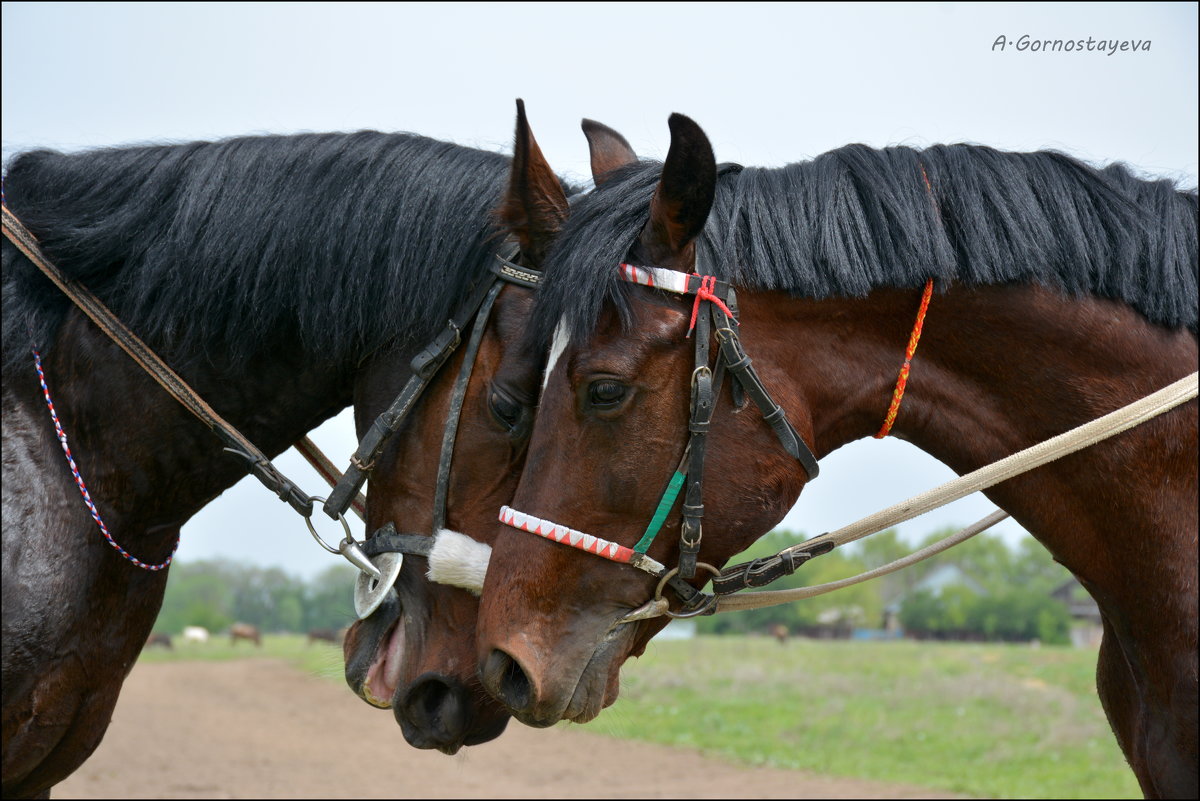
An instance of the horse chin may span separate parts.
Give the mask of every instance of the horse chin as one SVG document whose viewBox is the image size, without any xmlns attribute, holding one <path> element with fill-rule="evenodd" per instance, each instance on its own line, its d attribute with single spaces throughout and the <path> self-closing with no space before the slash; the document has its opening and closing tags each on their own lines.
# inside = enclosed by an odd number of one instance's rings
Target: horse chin
<svg viewBox="0 0 1200 801">
<path fill-rule="evenodd" d="M 593 720 L 605 708 L 612 705 L 619 697 L 619 671 L 626 658 L 630 655 L 638 627 L 635 622 L 617 626 L 605 634 L 593 652 L 580 675 L 570 699 L 560 714 L 551 716 L 540 714 L 513 714 L 521 723 L 536 727 L 548 727 L 562 720 L 583 724 Z"/>
<path fill-rule="evenodd" d="M 629 648 L 637 628 L 636 624 L 623 624 L 607 634 L 595 651 L 585 668 L 575 692 L 564 714 L 564 719 L 581 724 L 594 719 L 605 708 L 613 704 L 619 695 L 619 669 L 629 654 Z"/>
</svg>

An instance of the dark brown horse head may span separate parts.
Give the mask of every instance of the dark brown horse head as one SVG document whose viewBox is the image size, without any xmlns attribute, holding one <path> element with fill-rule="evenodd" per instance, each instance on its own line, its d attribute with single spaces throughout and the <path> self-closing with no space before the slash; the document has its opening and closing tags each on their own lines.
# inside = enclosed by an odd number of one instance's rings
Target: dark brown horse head
<svg viewBox="0 0 1200 801">
<path fill-rule="evenodd" d="M 427 559 L 408 556 L 395 587 L 397 595 L 368 618 L 352 625 L 345 642 L 347 680 L 356 692 L 374 706 L 391 707 L 410 744 L 447 752 L 492 739 L 503 731 L 510 713 L 478 683 L 474 645 L 479 592 L 447 583 L 438 563 L 427 577 Z M 533 288 L 509 284 L 500 291 L 483 335 L 463 399 L 446 499 L 446 534 L 439 534 L 439 543 L 456 532 L 481 532 L 492 536 L 496 510 L 513 496 L 526 451 L 545 358 L 524 335 L 535 295 Z M 461 350 L 441 370 L 406 423 L 382 455 L 373 473 L 369 497 L 370 529 L 391 521 L 399 531 L 431 531 L 440 453 L 454 385 L 465 357 Z M 538 270 L 553 239 L 567 218 L 568 203 L 562 184 L 543 157 L 519 101 L 511 179 L 497 214 L 519 245 L 518 265 Z M 356 410 L 378 410 L 387 407 L 400 387 L 394 356 L 382 353 L 364 370 L 357 389 Z M 598 161 L 610 169 L 619 149 L 620 135 L 597 124 L 591 136 L 608 148 Z M 488 536 L 477 545 L 467 541 L 464 547 L 473 555 L 464 569 L 486 570 Z M 372 421 L 367 415 L 359 420 L 360 430 Z"/>
<path fill-rule="evenodd" d="M 694 298 L 667 294 L 645 286 L 628 286 L 620 305 L 610 302 L 600 309 L 595 329 L 584 335 L 567 320 L 559 323 L 523 475 L 510 507 L 519 511 L 522 530 L 493 522 L 494 551 L 484 590 L 479 625 L 479 657 L 483 682 L 524 723 L 544 727 L 564 718 L 584 723 L 617 698 L 619 666 L 667 622 L 665 617 L 623 624 L 620 620 L 656 595 L 657 578 L 629 566 L 528 533 L 539 527 L 544 535 L 556 526 L 577 530 L 567 536 L 599 550 L 617 551 L 587 538 L 593 536 L 630 550 L 643 538 L 671 476 L 682 461 L 689 434 L 689 395 L 693 382 L 695 340 L 688 338 Z M 571 239 L 572 223 L 605 203 L 627 204 L 631 182 L 640 190 L 641 221 L 615 258 L 595 262 L 595 270 L 616 274 L 621 260 L 640 266 L 694 272 L 696 237 L 702 232 L 713 201 L 717 170 L 711 147 L 698 125 L 682 115 L 671 116 L 671 148 L 654 188 L 638 176 L 616 177 L 579 202 L 556 247 L 565 250 L 582 244 Z M 708 437 L 706 474 L 730 501 L 704 510 L 701 560 L 718 566 L 783 517 L 803 485 L 805 473 L 781 448 L 757 411 L 732 402 L 726 381 Z M 679 552 L 679 498 L 646 554 L 666 566 L 675 565 Z M 546 267 L 549 282 L 560 251 Z"/>
</svg>

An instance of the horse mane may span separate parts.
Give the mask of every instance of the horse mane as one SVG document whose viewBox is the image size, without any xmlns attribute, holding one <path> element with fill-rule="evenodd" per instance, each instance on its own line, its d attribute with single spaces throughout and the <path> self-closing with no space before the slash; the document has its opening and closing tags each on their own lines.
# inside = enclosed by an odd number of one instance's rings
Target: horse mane
<svg viewBox="0 0 1200 801">
<path fill-rule="evenodd" d="M 951 281 L 972 284 L 1038 283 L 1076 294 L 1088 293 L 1124 302 L 1158 325 L 1197 329 L 1197 193 L 1165 180 L 1143 180 L 1121 163 L 1098 169 L 1059 152 L 1012 153 L 966 144 L 876 149 L 854 144 L 779 169 L 720 165 L 714 206 L 697 246 L 704 270 L 741 287 L 819 299 L 832 296 L 859 297 L 878 287 L 921 287 L 931 276 L 943 290 Z M 629 321 L 628 286 L 611 267 L 624 260 L 644 225 L 662 164 L 643 161 L 627 166 L 573 206 L 571 217 L 548 257 L 532 335 L 547 343 L 560 318 L 569 319 L 572 337 L 588 337 L 606 300 L 614 303 L 623 320 Z"/>
<path fill-rule="evenodd" d="M 271 347 L 289 346 L 331 364 L 353 362 L 395 337 L 427 337 L 442 326 L 473 279 L 485 270 L 500 234 L 493 215 L 509 172 L 510 157 L 410 134 L 363 132 L 246 137 L 175 145 L 105 148 L 69 155 L 47 150 L 28 151 L 12 159 L 5 172 L 6 203 L 34 234 L 56 266 L 91 289 L 137 334 L 177 364 L 211 357 L 241 363 Z M 3 365 L 28 359 L 30 344 L 48 348 L 70 302 L 5 241 L 3 265 Z"/>
</svg>

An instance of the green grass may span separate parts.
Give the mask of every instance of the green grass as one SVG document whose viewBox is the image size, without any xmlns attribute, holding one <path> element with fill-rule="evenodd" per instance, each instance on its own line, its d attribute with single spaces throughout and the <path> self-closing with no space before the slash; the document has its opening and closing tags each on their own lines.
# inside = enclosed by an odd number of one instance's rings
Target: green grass
<svg viewBox="0 0 1200 801">
<path fill-rule="evenodd" d="M 1114 740 L 1094 690 L 1095 650 L 1007 645 L 789 640 L 784 646 L 769 638 L 702 637 L 692 640 L 653 642 L 642 659 L 629 661 L 622 671 L 620 700 L 586 727 L 589 731 L 621 738 L 689 747 L 744 763 L 805 770 L 821 774 L 899 782 L 974 796 L 1005 798 L 1140 798 L 1140 791 Z M 301 635 L 267 635 L 262 649 L 218 638 L 204 646 L 177 644 L 174 653 L 155 648 L 142 654 L 146 661 L 262 657 L 283 659 L 311 673 L 342 683 L 341 650 L 324 643 L 307 644 Z"/>
<path fill-rule="evenodd" d="M 801 769 L 823 774 L 901 782 L 976 796 L 1011 798 L 1140 798 L 1140 791 L 1115 742 L 1094 690 L 1095 652 L 1082 649 L 996 645 L 792 640 L 783 645 L 769 638 L 702 637 L 695 640 L 652 643 L 645 656 L 623 668 L 621 698 L 588 728 L 614 736 L 697 748 L 747 763 Z"/>
<path fill-rule="evenodd" d="M 157 646 L 143 650 L 139 660 L 148 663 L 158 663 L 193 660 L 210 661 L 222 661 L 239 658 L 263 658 L 281 660 L 292 664 L 303 671 L 322 677 L 344 682 L 343 672 L 344 666 L 341 647 L 325 642 L 315 642 L 310 645 L 303 634 L 268 634 L 263 636 L 263 644 L 260 648 L 244 640 L 232 645 L 228 637 L 214 635 L 207 644 L 185 643 L 178 637 L 173 638 L 174 647 L 171 651 Z"/>
</svg>

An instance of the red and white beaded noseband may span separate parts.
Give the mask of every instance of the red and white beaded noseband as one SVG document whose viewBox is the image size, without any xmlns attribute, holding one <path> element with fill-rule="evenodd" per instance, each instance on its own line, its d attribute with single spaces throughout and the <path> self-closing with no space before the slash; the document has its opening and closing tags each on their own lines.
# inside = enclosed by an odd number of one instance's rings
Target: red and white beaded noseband
<svg viewBox="0 0 1200 801">
<path fill-rule="evenodd" d="M 629 564 L 653 575 L 660 576 L 666 572 L 665 566 L 655 560 L 632 549 L 574 529 L 518 511 L 507 506 L 501 506 L 499 521 L 510 526 L 542 537 L 620 563 Z"/>
</svg>

